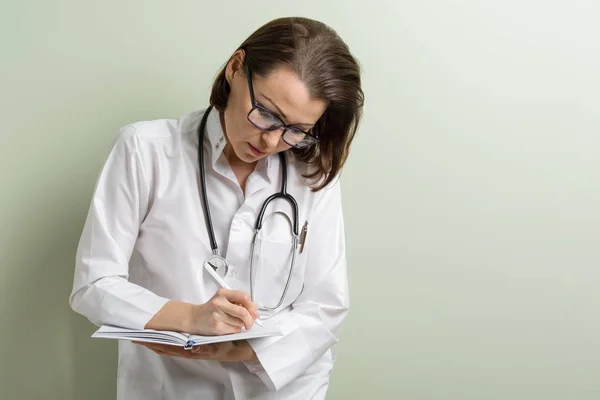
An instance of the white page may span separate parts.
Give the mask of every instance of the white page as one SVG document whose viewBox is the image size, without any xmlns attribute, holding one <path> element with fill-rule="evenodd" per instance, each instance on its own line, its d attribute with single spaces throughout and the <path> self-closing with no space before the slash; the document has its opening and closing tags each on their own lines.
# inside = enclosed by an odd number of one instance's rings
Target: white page
<svg viewBox="0 0 600 400">
<path fill-rule="evenodd" d="M 163 336 L 173 338 L 181 342 L 182 344 L 187 342 L 189 335 L 178 332 L 147 329 L 139 330 L 103 325 L 91 336 L 94 338 L 116 338 L 118 335 L 120 338 L 127 337 L 134 339 L 135 338 L 148 338 L 154 336 Z"/>
<path fill-rule="evenodd" d="M 245 340 L 264 337 L 283 335 L 278 326 L 272 324 L 266 326 L 260 327 L 256 325 L 250 330 L 234 334 L 212 336 L 190 335 L 172 331 L 163 331 L 147 329 L 141 330 L 130 329 L 111 326 L 102 326 L 91 336 L 94 338 L 99 338 L 138 341 L 161 343 L 177 345 L 181 346 L 188 345 L 195 345 L 215 343 L 237 340 Z"/>
<path fill-rule="evenodd" d="M 223 342 L 225 341 L 242 340 L 265 337 L 282 335 L 281 331 L 277 325 L 269 325 L 261 327 L 255 325 L 248 331 L 244 331 L 234 334 L 215 336 L 210 336 L 190 335 L 188 339 L 197 343 L 195 344 L 205 344 Z"/>
</svg>

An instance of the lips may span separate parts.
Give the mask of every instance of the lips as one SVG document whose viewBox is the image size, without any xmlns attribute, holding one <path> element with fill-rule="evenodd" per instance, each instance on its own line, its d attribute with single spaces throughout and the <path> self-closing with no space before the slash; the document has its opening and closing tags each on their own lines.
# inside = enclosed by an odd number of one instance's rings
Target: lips
<svg viewBox="0 0 600 400">
<path fill-rule="evenodd" d="M 257 156 L 263 156 L 267 154 L 267 152 L 263 151 L 260 150 L 249 143 L 249 146 L 252 152 Z"/>
</svg>

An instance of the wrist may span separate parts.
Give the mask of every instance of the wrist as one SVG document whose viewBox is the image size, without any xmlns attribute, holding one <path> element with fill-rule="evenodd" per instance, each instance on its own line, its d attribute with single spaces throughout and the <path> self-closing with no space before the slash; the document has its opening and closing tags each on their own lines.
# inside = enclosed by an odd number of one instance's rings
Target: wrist
<svg viewBox="0 0 600 400">
<path fill-rule="evenodd" d="M 192 326 L 194 305 L 192 304 L 173 300 L 169 300 L 152 318 L 145 326 L 146 329 L 163 330 L 169 330 L 181 332 L 189 332 L 190 327 Z"/>
<path fill-rule="evenodd" d="M 196 333 L 197 328 L 197 324 L 195 315 L 197 315 L 197 308 L 199 305 L 188 303 L 183 304 L 181 310 L 181 332 L 192 334 Z"/>
</svg>

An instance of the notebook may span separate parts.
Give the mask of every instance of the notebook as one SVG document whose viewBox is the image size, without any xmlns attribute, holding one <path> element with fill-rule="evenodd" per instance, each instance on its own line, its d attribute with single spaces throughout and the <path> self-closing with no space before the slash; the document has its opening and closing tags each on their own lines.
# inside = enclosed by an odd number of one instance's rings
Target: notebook
<svg viewBox="0 0 600 400">
<path fill-rule="evenodd" d="M 211 336 L 192 335 L 179 332 L 171 331 L 145 329 L 139 330 L 123 328 L 106 325 L 101 326 L 91 337 L 95 338 L 113 339 L 154 343 L 183 347 L 185 349 L 190 349 L 194 346 L 199 345 L 238 340 L 244 340 L 274 336 L 281 336 L 283 333 L 277 325 L 273 324 L 262 327 L 255 325 L 249 330 L 244 330 L 239 333 Z"/>
</svg>

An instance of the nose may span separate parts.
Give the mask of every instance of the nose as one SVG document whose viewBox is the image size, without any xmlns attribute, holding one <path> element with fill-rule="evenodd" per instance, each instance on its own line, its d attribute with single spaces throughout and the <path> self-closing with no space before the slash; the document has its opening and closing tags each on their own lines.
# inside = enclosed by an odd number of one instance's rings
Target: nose
<svg viewBox="0 0 600 400">
<path fill-rule="evenodd" d="M 278 129 L 271 131 L 263 131 L 262 135 L 263 139 L 266 143 L 267 147 L 271 149 L 275 148 L 277 146 L 282 135 L 282 129 Z"/>
</svg>

